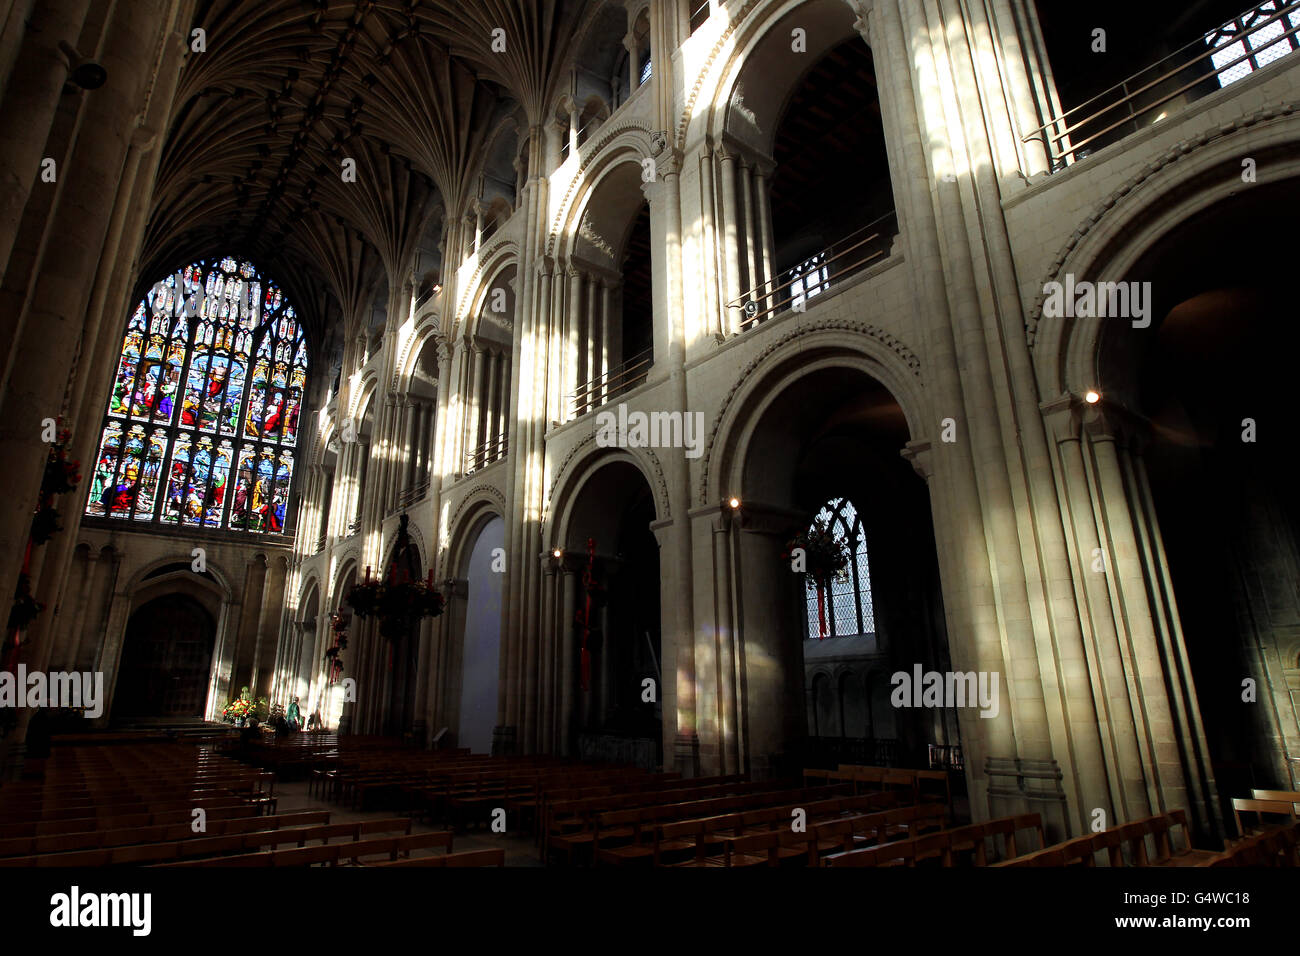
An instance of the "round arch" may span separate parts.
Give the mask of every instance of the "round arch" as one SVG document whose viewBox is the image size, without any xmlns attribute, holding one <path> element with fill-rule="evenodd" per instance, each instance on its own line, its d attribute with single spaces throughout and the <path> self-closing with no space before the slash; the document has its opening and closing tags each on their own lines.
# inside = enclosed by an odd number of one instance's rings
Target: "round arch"
<svg viewBox="0 0 1300 956">
<path fill-rule="evenodd" d="M 846 0 L 787 0 L 748 17 L 756 5 L 751 3 L 730 21 L 708 61 L 699 69 L 700 80 L 687 98 L 676 130 L 677 148 L 685 150 L 687 143 L 705 136 L 721 137 L 724 132 L 746 131 L 737 137 L 757 148 L 767 141 L 766 155 L 770 155 L 770 146 L 776 123 L 801 75 L 832 47 L 856 35 L 854 11 Z M 754 89 L 747 91 L 740 87 L 743 77 L 759 64 L 764 66 L 763 90 Z M 797 57 L 790 57 L 791 31 L 796 25 L 806 32 L 807 52 Z M 712 88 L 712 98 L 700 104 L 700 92 Z M 709 76 L 718 76 L 717 84 L 707 84 Z"/>
<path fill-rule="evenodd" d="M 817 370 L 843 368 L 857 371 L 881 384 L 897 402 L 905 418 L 911 441 L 924 441 L 928 436 L 919 363 L 908 349 L 891 336 L 860 324 L 842 327 L 821 327 L 796 331 L 771 346 L 751 362 L 737 379 L 738 385 L 721 403 L 720 411 L 706 445 L 701 472 L 700 503 L 721 500 L 741 487 L 741 473 L 755 431 L 784 389 Z"/>
<path fill-rule="evenodd" d="M 655 520 L 662 520 L 670 515 L 666 484 L 657 457 L 650 461 L 640 456 L 651 453 L 646 449 L 596 448 L 594 435 L 573 452 L 574 458 L 563 463 L 552 487 L 550 496 L 551 508 L 549 517 L 543 521 L 543 536 L 547 548 L 563 547 L 569 535 L 575 508 L 590 480 L 596 473 L 612 463 L 624 462 L 636 468 L 652 492 L 655 509 Z"/>
<path fill-rule="evenodd" d="M 1118 280 L 1130 274 L 1143 255 L 1172 236 L 1181 224 L 1247 190 L 1300 178 L 1300 105 L 1290 103 L 1283 111 L 1266 110 L 1226 130 L 1217 127 L 1203 134 L 1189 149 L 1185 144 L 1171 148 L 1100 202 L 1081 235 L 1067 243 L 1033 293 L 1037 296 L 1026 324 L 1041 396 L 1048 400 L 1064 393 L 1080 395 L 1097 383 L 1099 353 L 1104 321 L 1067 319 L 1044 321 L 1043 313 L 1047 284 L 1073 276 L 1076 281 Z M 1257 182 L 1247 187 L 1241 180 L 1242 134 L 1252 137 L 1250 155 L 1257 160 Z M 1269 131 L 1261 137 L 1260 124 Z"/>
<path fill-rule="evenodd" d="M 565 196 L 558 208 L 547 244 L 547 254 L 566 260 L 575 252 L 583 218 L 590 208 L 592 197 L 596 195 L 603 183 L 621 167 L 630 164 L 636 166 L 639 178 L 642 159 L 656 154 L 650 129 L 637 124 L 627 124 L 608 131 L 602 127 L 602 134 L 587 159 L 582 162 L 572 179 Z"/>
</svg>

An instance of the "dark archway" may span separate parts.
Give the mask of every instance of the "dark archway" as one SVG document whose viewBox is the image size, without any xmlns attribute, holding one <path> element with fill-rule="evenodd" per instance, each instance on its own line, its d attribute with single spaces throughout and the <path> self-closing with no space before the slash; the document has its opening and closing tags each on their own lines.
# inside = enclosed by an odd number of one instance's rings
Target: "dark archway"
<svg viewBox="0 0 1300 956">
<path fill-rule="evenodd" d="M 377 625 L 374 632 L 380 644 L 382 683 L 384 697 L 382 732 L 385 736 L 402 737 L 413 731 L 415 718 L 418 657 L 421 631 L 424 625 L 422 621 L 385 636 Z M 420 581 L 423 574 L 418 548 L 405 532 L 407 518 L 403 513 L 401 530 L 384 567 L 389 581 Z"/>
<path fill-rule="evenodd" d="M 588 565 L 588 540 L 594 542 L 594 580 L 605 596 L 593 602 L 588 642 L 590 679 L 586 691 L 581 686 L 582 626 L 574 621 L 574 659 L 566 663 L 575 685 L 573 723 L 578 752 L 586 756 L 623 759 L 655 768 L 663 764 L 662 663 L 660 624 L 660 575 L 658 542 L 650 528 L 657 516 L 653 495 L 643 473 L 628 461 L 615 461 L 597 470 L 579 492 L 568 528 L 567 560 L 579 572 L 571 576 L 578 590 L 574 606 L 581 612 L 585 605 L 581 571 Z M 652 678 L 656 691 L 653 702 L 645 700 L 645 681 Z"/>
<path fill-rule="evenodd" d="M 951 708 L 897 708 L 890 720 L 879 709 L 890 709 L 888 674 L 952 670 L 928 487 L 900 453 L 910 436 L 902 408 L 886 388 L 859 369 L 826 365 L 795 380 L 768 406 L 747 450 L 741 492 L 743 518 L 737 540 L 746 655 L 764 666 L 749 672 L 749 720 L 755 748 L 762 739 L 782 748 L 791 767 L 854 764 L 962 768 L 957 713 Z M 851 562 L 848 583 L 826 595 L 828 628 L 819 627 L 817 601 L 805 578 L 782 559 L 783 545 L 831 504 L 847 514 L 849 501 L 870 560 L 855 571 Z M 760 565 L 779 569 L 773 594 L 757 586 Z M 872 681 L 877 673 L 887 676 L 883 688 Z M 751 752 L 751 760 L 777 756 Z"/>
<path fill-rule="evenodd" d="M 211 614 L 190 595 L 173 593 L 151 600 L 133 613 L 128 622 L 117 684 L 113 699 L 113 718 L 115 722 L 145 718 L 202 718 L 206 707 L 215 639 L 215 627 Z"/>
<path fill-rule="evenodd" d="M 1300 618 L 1300 509 L 1294 489 L 1293 412 L 1294 357 L 1300 350 L 1300 330 L 1290 318 L 1294 297 L 1287 274 L 1270 266 L 1277 253 L 1273 237 L 1259 225 L 1300 210 L 1300 182 L 1255 186 L 1179 225 L 1139 260 L 1127 280 L 1151 283 L 1151 326 L 1137 329 L 1124 320 L 1105 320 L 1099 361 L 1103 412 L 1118 428 L 1136 475 L 1148 481 L 1224 819 L 1232 819 L 1230 798 L 1247 795 L 1251 788 L 1293 789 L 1298 784 L 1295 743 L 1299 734 L 1295 688 L 1300 677 L 1296 626 Z M 1243 680 L 1254 681 L 1255 700 L 1247 700 Z"/>
</svg>

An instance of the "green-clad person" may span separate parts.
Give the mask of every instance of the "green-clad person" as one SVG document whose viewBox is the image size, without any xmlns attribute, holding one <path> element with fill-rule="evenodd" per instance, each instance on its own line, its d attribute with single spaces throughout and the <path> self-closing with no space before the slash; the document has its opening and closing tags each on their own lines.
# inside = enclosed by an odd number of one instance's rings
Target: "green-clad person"
<svg viewBox="0 0 1300 956">
<path fill-rule="evenodd" d="M 298 731 L 301 726 L 301 718 L 298 697 L 294 696 L 291 700 L 286 712 L 286 718 L 291 731 Z"/>
</svg>

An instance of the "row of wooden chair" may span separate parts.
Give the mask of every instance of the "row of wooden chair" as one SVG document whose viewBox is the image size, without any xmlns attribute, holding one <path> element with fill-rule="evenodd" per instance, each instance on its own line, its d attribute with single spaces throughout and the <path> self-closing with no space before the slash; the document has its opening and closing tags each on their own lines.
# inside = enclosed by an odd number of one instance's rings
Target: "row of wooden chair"
<svg viewBox="0 0 1300 956">
<path fill-rule="evenodd" d="M 596 864 L 624 865 L 644 862 L 662 866 L 666 857 L 689 849 L 699 856 L 709 847 L 719 846 L 726 838 L 759 831 L 790 829 L 798 812 L 805 827 L 818 821 L 897 806 L 902 796 L 893 794 L 835 795 L 833 786 L 785 791 L 762 792 L 675 804 L 657 805 L 598 815 L 592 854 Z"/>
<path fill-rule="evenodd" d="M 148 823 L 136 826 L 110 827 L 57 834 L 37 835 L 0 840 L 0 866 L 7 858 L 151 843 L 165 843 L 329 824 L 329 811 L 307 811 L 273 816 L 243 816 L 223 819 L 208 817 L 202 832 L 194 831 L 192 817 L 170 822 Z"/>
<path fill-rule="evenodd" d="M 1300 867 L 1300 820 L 1290 824 L 1274 827 L 1246 836 L 1224 852 L 1203 864 L 1212 867 Z"/>
<path fill-rule="evenodd" d="M 440 855 L 432 855 L 379 862 L 377 866 L 416 867 L 503 867 L 505 863 L 505 850 L 500 848 L 465 851 Z"/>
<path fill-rule="evenodd" d="M 948 810 L 936 803 L 906 805 L 868 812 L 852 812 L 864 800 L 891 799 L 895 795 L 869 794 L 841 798 L 841 813 L 822 813 L 835 805 L 833 801 L 811 805 L 807 830 L 795 831 L 788 822 L 729 836 L 708 825 L 691 827 L 685 825 L 665 828 L 664 839 L 685 838 L 690 840 L 690 855 L 685 859 L 670 863 L 668 854 L 662 853 L 657 861 L 660 865 L 733 868 L 782 865 L 815 866 L 822 855 L 865 847 L 875 841 L 888 842 L 908 838 L 945 826 Z"/>
<path fill-rule="evenodd" d="M 1297 809 L 1300 805 L 1300 792 L 1259 789 L 1253 789 L 1251 798 L 1234 798 L 1232 802 L 1235 821 L 1238 833 L 1244 836 L 1267 824 L 1266 818 L 1274 818 L 1275 823 L 1289 823 L 1297 820 Z M 1243 818 L 1243 813 L 1253 815 L 1256 823 L 1250 827 Z"/>
<path fill-rule="evenodd" d="M 435 848 L 443 848 L 449 851 L 452 845 L 453 835 L 449 830 L 353 841 L 329 843 L 299 848 L 271 850 L 235 855 L 157 864 L 162 866 L 243 867 L 256 867 L 366 865 L 375 861 L 369 858 L 378 857 L 393 860 L 410 856 L 412 851 Z"/>
<path fill-rule="evenodd" d="M 1179 809 L 1117 826 L 1101 832 L 1087 834 L 1001 862 L 995 866 L 1028 867 L 1096 866 L 1099 855 L 1110 867 L 1135 866 L 1180 867 L 1202 865 L 1216 855 L 1214 851 L 1194 848 L 1185 811 Z M 1182 833 L 1181 847 L 1173 837 L 1180 829 Z"/>
<path fill-rule="evenodd" d="M 547 862 L 552 851 L 563 852 L 567 862 L 573 863 L 576 858 L 589 859 L 589 851 L 597 841 L 601 815 L 627 810 L 677 806 L 677 819 L 707 816 L 739 809 L 770 805 L 773 801 L 763 802 L 766 795 L 776 793 L 816 793 L 816 798 L 837 795 L 836 788 L 821 788 L 815 791 L 791 790 L 791 781 L 774 780 L 758 782 L 746 781 L 614 794 L 555 803 L 550 807 L 542 846 L 542 860 Z M 607 829 L 613 826 L 620 831 L 606 836 L 631 835 L 634 823 L 607 824 Z M 839 788 L 838 793 L 845 793 L 847 788 Z"/>
<path fill-rule="evenodd" d="M 854 786 L 854 793 L 886 790 L 899 790 L 909 793 L 915 801 L 940 800 L 951 807 L 951 788 L 948 772 L 941 770 L 925 770 L 840 764 L 836 770 L 814 769 L 804 769 L 805 784 L 847 782 Z"/>
</svg>

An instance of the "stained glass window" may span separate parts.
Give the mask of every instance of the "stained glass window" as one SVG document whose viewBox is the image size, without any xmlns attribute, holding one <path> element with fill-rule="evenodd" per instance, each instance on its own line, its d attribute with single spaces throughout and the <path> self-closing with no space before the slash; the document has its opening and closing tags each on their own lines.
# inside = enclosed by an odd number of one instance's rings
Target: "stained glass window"
<svg viewBox="0 0 1300 956">
<path fill-rule="evenodd" d="M 86 515 L 118 520 L 281 534 L 285 524 L 308 362 L 302 324 L 278 287 L 248 263 L 227 258 L 191 264 L 155 284 L 128 320 L 94 468 Z"/>
<path fill-rule="evenodd" d="M 1225 87 L 1300 47 L 1300 5 L 1291 0 L 1267 0 L 1206 36 L 1205 41 L 1216 50 L 1211 57 L 1221 87 Z"/>
<path fill-rule="evenodd" d="M 817 520 L 827 522 L 835 539 L 846 542 L 851 556 L 846 576 L 831 583 L 819 609 L 816 591 L 807 590 L 806 618 L 808 639 L 818 639 L 821 631 L 819 613 L 825 613 L 827 636 L 850 636 L 875 634 L 875 625 L 867 549 L 861 518 L 853 504 L 848 498 L 836 498 L 827 502 L 817 515 Z"/>
</svg>

